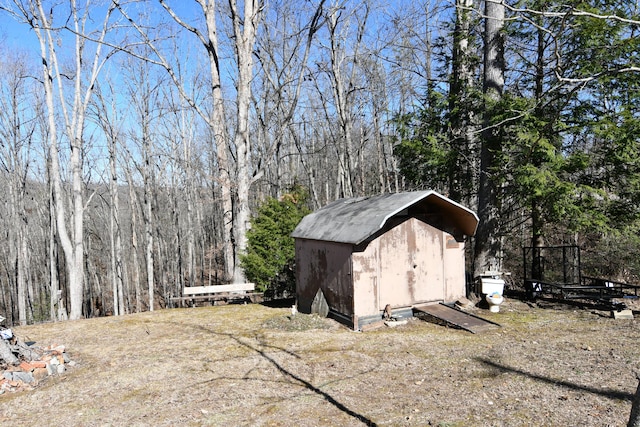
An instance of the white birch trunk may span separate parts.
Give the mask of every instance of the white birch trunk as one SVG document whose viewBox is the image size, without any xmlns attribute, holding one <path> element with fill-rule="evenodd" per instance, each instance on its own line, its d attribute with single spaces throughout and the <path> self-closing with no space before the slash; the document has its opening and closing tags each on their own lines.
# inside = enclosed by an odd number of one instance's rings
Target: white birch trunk
<svg viewBox="0 0 640 427">
<path fill-rule="evenodd" d="M 18 242 L 19 247 L 17 253 L 17 292 L 18 302 L 19 324 L 22 325 L 27 325 L 27 303 L 26 280 L 26 276 L 27 272 L 25 267 L 27 254 L 27 243 L 25 231 L 21 229 L 18 232 Z"/>
<path fill-rule="evenodd" d="M 110 183 L 109 187 L 110 195 L 110 238 L 111 260 L 111 280 L 113 296 L 113 313 L 115 316 L 125 314 L 123 277 L 121 232 L 119 220 L 119 200 L 117 178 L 117 142 L 114 136 L 112 135 L 108 137 L 109 141 L 109 149 Z"/>
<path fill-rule="evenodd" d="M 258 1 L 250 0 L 244 2 L 244 16 L 242 17 L 238 14 L 236 0 L 231 0 L 230 4 L 232 11 L 238 69 L 237 98 L 237 125 L 235 137 L 235 142 L 237 162 L 236 167 L 237 201 L 237 209 L 233 226 L 236 247 L 234 253 L 233 282 L 240 283 L 245 281 L 244 274 L 239 261 L 242 254 L 246 253 L 247 238 L 246 234 L 249 227 L 249 220 L 250 216 L 249 201 L 250 174 L 249 167 L 250 140 L 249 135 L 249 110 L 251 99 L 251 83 L 253 76 L 253 53 L 260 10 Z"/>
<path fill-rule="evenodd" d="M 138 218 L 137 211 L 139 207 L 138 199 L 135 190 L 134 182 L 128 166 L 124 168 L 127 176 L 129 192 L 129 203 L 131 207 L 131 257 L 133 273 L 132 277 L 135 293 L 135 312 L 142 312 L 142 292 L 140 280 L 140 261 L 138 255 L 138 236 L 137 232 L 138 226 Z"/>
<path fill-rule="evenodd" d="M 75 33 L 74 37 L 73 90 L 72 111 L 68 111 L 64 87 L 57 57 L 56 49 L 60 39 L 54 36 L 54 30 L 41 0 L 34 0 L 31 4 L 34 11 L 32 26 L 39 41 L 42 58 L 42 71 L 49 130 L 50 173 L 53 189 L 57 230 L 66 260 L 70 306 L 69 319 L 79 319 L 82 315 L 84 283 L 84 250 L 83 227 L 84 220 L 83 169 L 83 134 L 85 123 L 85 116 L 99 72 L 104 62 L 101 56 L 103 46 L 101 42 L 106 37 L 110 15 L 115 5 L 110 5 L 105 16 L 103 25 L 94 53 L 93 61 L 87 61 L 83 56 L 86 39 L 81 35 L 88 15 L 89 5 L 85 5 L 85 14 L 81 16 L 75 0 L 71 0 L 69 24 Z M 71 230 L 67 229 L 67 210 L 63 200 L 62 177 L 59 156 L 57 124 L 56 116 L 59 111 L 65 122 L 65 134 L 71 149 L 69 160 L 69 169 L 71 173 L 71 210 L 69 217 Z M 59 102 L 55 104 L 54 93 L 54 81 L 56 82 Z M 84 64 L 89 64 L 88 72 Z"/>
</svg>

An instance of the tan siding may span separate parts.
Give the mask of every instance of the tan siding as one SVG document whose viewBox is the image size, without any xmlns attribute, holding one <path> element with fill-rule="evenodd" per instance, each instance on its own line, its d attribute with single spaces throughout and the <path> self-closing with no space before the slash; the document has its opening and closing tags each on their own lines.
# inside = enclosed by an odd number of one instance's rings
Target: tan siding
<svg viewBox="0 0 640 427">
<path fill-rule="evenodd" d="M 297 292 L 299 311 L 309 314 L 317 290 L 321 288 L 331 309 L 351 319 L 355 316 L 363 318 L 380 315 L 386 304 L 391 304 L 394 308 L 407 307 L 424 302 L 453 301 L 465 295 L 464 243 L 457 243 L 451 235 L 415 218 L 409 218 L 373 240 L 360 252 L 352 252 L 353 245 L 302 239 L 296 239 Z"/>
<path fill-rule="evenodd" d="M 453 236 L 447 233 L 443 232 L 445 244 L 444 255 L 443 259 L 445 275 L 445 301 L 452 302 L 457 300 L 466 295 L 465 272 L 465 247 L 464 242 L 456 242 Z"/>
<path fill-rule="evenodd" d="M 379 258 L 379 239 L 376 239 L 368 245 L 364 252 L 354 252 L 352 256 L 353 264 L 354 286 L 354 310 L 357 315 L 362 316 L 376 314 L 378 311 L 380 265 Z"/>
<path fill-rule="evenodd" d="M 444 275 L 442 261 L 442 232 L 434 227 L 414 218 L 410 218 L 380 237 L 380 260 L 381 268 L 379 309 L 388 303 L 395 307 L 410 306 L 418 302 L 439 301 L 444 299 Z"/>
</svg>

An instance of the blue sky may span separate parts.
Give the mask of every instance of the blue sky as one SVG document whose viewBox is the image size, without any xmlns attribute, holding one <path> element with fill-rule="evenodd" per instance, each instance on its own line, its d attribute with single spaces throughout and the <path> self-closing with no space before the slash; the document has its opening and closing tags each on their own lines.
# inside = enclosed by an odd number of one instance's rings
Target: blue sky
<svg viewBox="0 0 640 427">
<path fill-rule="evenodd" d="M 30 46 L 39 51 L 35 34 L 29 29 L 27 25 L 18 23 L 15 19 L 11 17 L 5 12 L 0 12 L 0 38 L 5 46 L 12 49 L 19 48 L 24 49 Z"/>
</svg>

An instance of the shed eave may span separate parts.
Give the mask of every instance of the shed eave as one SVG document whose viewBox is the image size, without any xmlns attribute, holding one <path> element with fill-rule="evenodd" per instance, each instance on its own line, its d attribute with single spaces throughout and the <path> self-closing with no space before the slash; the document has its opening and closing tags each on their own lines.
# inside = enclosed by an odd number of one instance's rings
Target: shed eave
<svg viewBox="0 0 640 427">
<path fill-rule="evenodd" d="M 475 213 L 456 202 L 432 190 L 404 193 L 399 193 L 363 198 L 343 199 L 333 202 L 303 218 L 291 234 L 293 238 L 357 245 L 362 244 L 383 228 L 391 218 L 426 199 L 433 199 L 433 203 L 438 209 L 442 210 L 450 225 L 457 229 L 457 235 L 471 236 L 475 234 L 479 220 Z"/>
<path fill-rule="evenodd" d="M 479 218 L 475 212 L 448 198 L 432 190 L 428 190 L 420 197 L 401 206 L 384 217 L 376 231 L 382 229 L 388 220 L 404 210 L 416 204 L 417 203 L 430 197 L 436 197 L 442 201 L 456 208 L 464 213 L 461 223 L 458 224 L 463 232 L 466 236 L 474 236 L 479 222 Z M 365 241 L 366 239 L 356 243 L 357 245 Z"/>
</svg>

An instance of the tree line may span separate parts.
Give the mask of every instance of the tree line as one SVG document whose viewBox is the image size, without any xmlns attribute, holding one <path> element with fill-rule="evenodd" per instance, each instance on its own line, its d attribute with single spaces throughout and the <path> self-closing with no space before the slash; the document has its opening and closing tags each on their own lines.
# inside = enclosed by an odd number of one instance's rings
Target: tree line
<svg viewBox="0 0 640 427">
<path fill-rule="evenodd" d="M 0 3 L 2 17 L 22 29 L 28 42 L 21 49 L 6 43 L 0 58 L 0 184 L 2 247 L 0 251 L 0 311 L 14 324 L 144 311 L 167 307 L 184 286 L 245 281 L 243 264 L 252 215 L 274 199 L 288 202 L 292 192 L 304 188 L 310 210 L 339 198 L 418 189 L 435 189 L 477 211 L 481 219 L 477 235 L 469 243 L 470 271 L 521 269 L 520 247 L 572 243 L 587 249 L 586 266 L 623 279 L 635 279 L 639 216 L 638 3 L 623 1 L 537 1 L 461 0 L 387 1 L 383 0 L 245 1 L 82 1 L 6 0 Z"/>
</svg>

